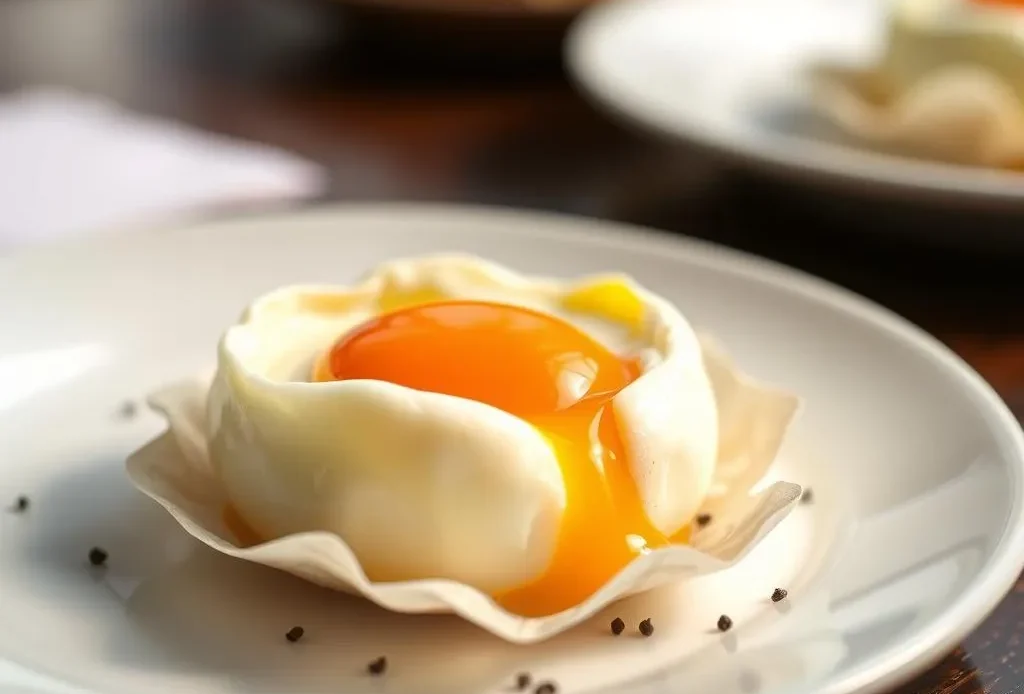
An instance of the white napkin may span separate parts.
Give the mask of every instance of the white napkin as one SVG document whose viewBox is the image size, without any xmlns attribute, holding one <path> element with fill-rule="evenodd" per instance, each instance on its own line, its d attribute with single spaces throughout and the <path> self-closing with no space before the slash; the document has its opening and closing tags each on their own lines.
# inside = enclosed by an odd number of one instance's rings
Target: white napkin
<svg viewBox="0 0 1024 694">
<path fill-rule="evenodd" d="M 288 201 L 317 195 L 325 185 L 326 175 L 319 167 L 290 154 L 261 145 L 238 142 L 136 114 L 99 99 L 48 89 L 39 89 L 0 98 L 0 252 L 16 246 L 133 225 L 141 226 L 228 205 Z"/>
</svg>

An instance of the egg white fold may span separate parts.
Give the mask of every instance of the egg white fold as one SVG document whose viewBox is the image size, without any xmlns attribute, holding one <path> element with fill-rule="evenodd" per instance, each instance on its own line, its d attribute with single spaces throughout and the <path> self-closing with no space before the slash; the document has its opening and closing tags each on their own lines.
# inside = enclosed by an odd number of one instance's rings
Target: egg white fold
<svg viewBox="0 0 1024 694">
<path fill-rule="evenodd" d="M 226 354 L 212 390 L 209 404 L 211 460 L 234 506 L 261 537 L 273 538 L 316 529 L 328 529 L 344 538 L 377 580 L 399 580 L 415 576 L 441 576 L 493 592 L 518 585 L 543 571 L 554 547 L 566 498 L 560 470 L 551 448 L 526 421 L 481 403 L 370 380 L 323 383 L 275 383 L 244 372 L 232 355 Z"/>
</svg>

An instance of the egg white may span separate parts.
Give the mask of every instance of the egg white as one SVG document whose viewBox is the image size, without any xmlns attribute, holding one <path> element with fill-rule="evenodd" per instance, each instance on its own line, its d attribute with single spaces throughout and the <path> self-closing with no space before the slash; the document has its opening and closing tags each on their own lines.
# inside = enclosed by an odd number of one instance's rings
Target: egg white
<svg viewBox="0 0 1024 694">
<path fill-rule="evenodd" d="M 905 91 L 936 70 L 967 66 L 983 68 L 1012 88 L 1024 103 L 1024 9 L 976 2 L 971 0 L 898 0 L 892 7 L 884 68 L 885 75 L 899 92 Z"/>
<path fill-rule="evenodd" d="M 371 380 L 310 383 L 312 363 L 344 333 L 375 315 L 407 305 L 442 299 L 476 299 L 525 306 L 562 317 L 618 353 L 642 353 L 644 373 L 611 401 L 629 464 L 645 512 L 658 531 L 673 535 L 693 517 L 712 483 L 718 444 L 718 423 L 714 397 L 693 329 L 671 305 L 621 277 L 590 278 L 571 283 L 524 277 L 499 266 L 468 256 L 448 255 L 387 262 L 356 287 L 299 286 L 280 289 L 257 300 L 222 339 L 208 408 L 210 455 L 234 506 L 262 537 L 273 538 L 310 530 L 328 530 L 342 537 L 355 552 L 368 575 L 376 579 L 447 578 L 493 593 L 519 586 L 543 574 L 553 554 L 567 499 L 558 461 L 544 434 L 520 418 L 482 403 Z"/>
<path fill-rule="evenodd" d="M 994 3 L 985 3 L 974 0 L 897 0 L 893 5 L 893 17 L 920 27 L 931 26 L 933 33 L 938 33 L 940 26 L 948 33 L 967 33 L 984 29 L 1001 30 L 1007 34 L 1024 29 L 1024 10 L 1018 7 Z"/>
</svg>

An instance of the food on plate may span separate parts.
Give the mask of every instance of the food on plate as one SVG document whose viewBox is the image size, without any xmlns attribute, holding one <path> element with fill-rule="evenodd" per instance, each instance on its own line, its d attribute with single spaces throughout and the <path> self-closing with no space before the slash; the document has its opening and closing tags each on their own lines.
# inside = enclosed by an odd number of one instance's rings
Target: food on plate
<svg viewBox="0 0 1024 694">
<path fill-rule="evenodd" d="M 244 322 L 229 329 L 223 340 L 210 405 L 211 456 L 236 510 L 259 538 L 270 539 L 311 529 L 328 529 L 346 540 L 373 581 L 441 577 L 475 586 L 520 611 L 557 612 L 586 598 L 643 551 L 687 540 L 688 527 L 711 485 L 717 446 L 717 409 L 696 336 L 674 308 L 619 278 L 596 278 L 571 287 L 503 276 L 502 269 L 473 260 L 392 263 L 356 292 L 314 287 L 288 287 L 256 301 Z"/>
<path fill-rule="evenodd" d="M 1015 0 L 898 0 L 892 5 L 883 55 L 876 64 L 866 67 L 820 66 L 814 70 L 815 99 L 822 112 L 849 134 L 875 145 L 908 154 L 955 163 L 1014 169 L 1024 167 L 1024 4 Z"/>
<path fill-rule="evenodd" d="M 222 516 L 235 538 L 271 564 L 331 585 L 364 582 L 383 587 L 439 578 L 489 596 L 508 614 L 538 617 L 558 614 L 591 598 L 640 557 L 685 548 L 661 573 L 725 565 L 737 559 L 800 497 L 797 485 L 778 483 L 754 498 L 746 495 L 771 463 L 798 405 L 796 397 L 747 380 L 694 330 L 672 305 L 621 275 L 603 275 L 570 282 L 526 277 L 475 257 L 446 255 L 387 262 L 355 287 L 295 286 L 278 289 L 256 300 L 222 338 L 205 408 L 196 405 L 196 385 L 153 401 L 165 414 L 187 462 L 144 472 L 138 453 L 128 466 L 139 486 L 183 517 L 182 506 L 197 508 L 198 483 L 182 482 L 182 467 L 221 484 L 226 502 Z M 327 532 L 344 549 L 314 552 L 296 538 Z M 654 586 L 643 568 L 619 592 Z M 187 497 L 175 508 L 165 501 L 176 483 Z M 197 436 L 190 428 L 197 410 L 205 411 L 205 427 Z M 723 517 L 716 545 L 693 542 L 716 528 Z M 353 556 L 362 579 L 341 566 Z M 220 540 L 196 534 L 219 548 Z"/>
</svg>

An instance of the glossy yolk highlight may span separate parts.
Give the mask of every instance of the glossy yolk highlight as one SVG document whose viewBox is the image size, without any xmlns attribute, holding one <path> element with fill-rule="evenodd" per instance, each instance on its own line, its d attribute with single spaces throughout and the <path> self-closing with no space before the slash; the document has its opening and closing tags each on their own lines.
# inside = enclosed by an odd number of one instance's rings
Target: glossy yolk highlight
<svg viewBox="0 0 1024 694">
<path fill-rule="evenodd" d="M 556 453 L 566 488 L 566 507 L 553 559 L 545 573 L 537 581 L 495 597 L 508 610 L 530 616 L 553 614 L 585 600 L 646 547 L 662 546 L 670 542 L 649 524 L 629 472 L 610 403 L 611 398 L 640 374 L 638 364 L 618 357 L 578 329 L 553 316 L 518 307 L 485 302 L 449 301 L 416 306 L 380 316 L 347 333 L 318 361 L 312 378 L 317 381 L 353 379 L 381 380 L 424 391 L 442 393 L 487 403 L 528 421 L 549 439 Z"/>
</svg>

